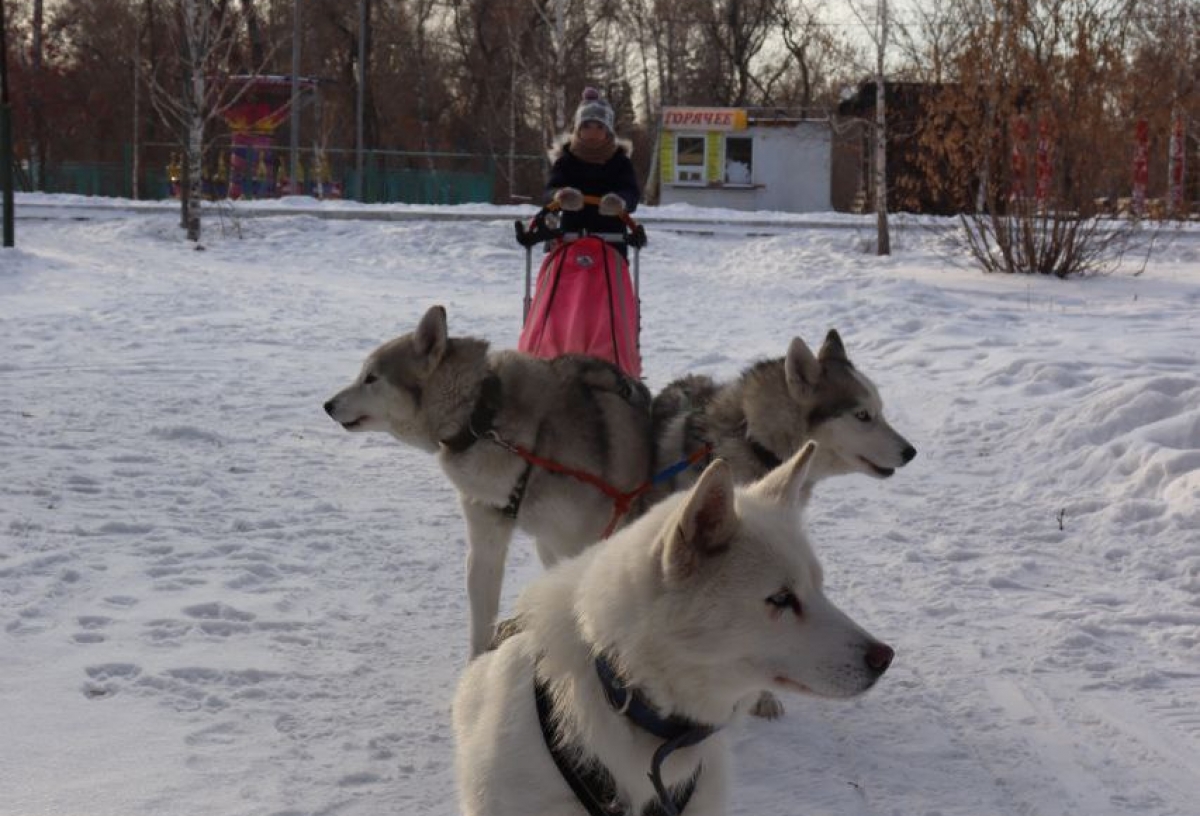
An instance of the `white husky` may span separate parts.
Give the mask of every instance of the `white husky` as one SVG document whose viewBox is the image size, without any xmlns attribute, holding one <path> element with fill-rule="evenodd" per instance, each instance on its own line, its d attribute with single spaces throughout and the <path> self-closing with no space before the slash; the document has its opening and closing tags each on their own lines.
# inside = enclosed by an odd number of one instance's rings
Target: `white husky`
<svg viewBox="0 0 1200 816">
<path fill-rule="evenodd" d="M 894 653 L 841 612 L 822 593 L 822 571 L 802 532 L 798 508 L 815 444 L 809 443 L 794 457 L 748 488 L 735 489 L 730 467 L 720 459 L 709 466 L 693 489 L 664 501 L 618 535 L 553 568 L 522 594 L 518 607 L 522 630 L 474 661 L 464 670 L 453 706 L 460 805 L 466 816 L 526 816 L 530 814 L 640 813 L 652 802 L 668 813 L 686 803 L 688 816 L 725 813 L 727 784 L 726 726 L 758 691 L 772 688 L 846 698 L 868 690 L 889 666 Z"/>
</svg>

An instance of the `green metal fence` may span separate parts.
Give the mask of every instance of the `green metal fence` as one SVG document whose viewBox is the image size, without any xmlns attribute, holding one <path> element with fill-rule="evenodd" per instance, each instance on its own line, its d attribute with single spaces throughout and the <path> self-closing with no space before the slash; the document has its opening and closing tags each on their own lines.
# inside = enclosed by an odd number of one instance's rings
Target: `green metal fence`
<svg viewBox="0 0 1200 816">
<path fill-rule="evenodd" d="M 490 156 L 464 153 L 428 153 L 397 151 L 364 151 L 362 178 L 356 170 L 357 158 L 352 150 L 324 150 L 323 163 L 311 149 L 301 154 L 303 176 L 296 188 L 305 194 L 352 199 L 373 203 L 451 204 L 493 201 L 496 194 L 496 165 Z M 122 162 L 63 162 L 44 170 L 44 185 L 47 192 L 132 198 L 133 194 L 133 150 L 127 144 Z M 154 143 L 141 148 L 138 197 L 144 199 L 165 199 L 174 194 L 170 168 L 178 166 L 178 147 Z M 287 148 L 272 149 L 266 172 L 244 187 L 257 198 L 277 197 L 289 189 L 285 175 L 290 163 Z M 208 196 L 223 197 L 228 189 L 228 162 L 220 160 L 221 148 L 206 157 L 204 188 Z"/>
<path fill-rule="evenodd" d="M 430 154 L 377 151 L 364 152 L 362 179 L 353 166 L 345 166 L 341 173 L 345 197 L 372 203 L 389 202 L 436 204 L 453 204 L 473 202 L 492 202 L 495 192 L 495 165 L 489 157 L 466 154 Z M 335 155 L 331 158 L 334 168 L 351 157 Z M 413 165 L 426 164 L 431 160 L 438 166 L 432 169 Z"/>
</svg>

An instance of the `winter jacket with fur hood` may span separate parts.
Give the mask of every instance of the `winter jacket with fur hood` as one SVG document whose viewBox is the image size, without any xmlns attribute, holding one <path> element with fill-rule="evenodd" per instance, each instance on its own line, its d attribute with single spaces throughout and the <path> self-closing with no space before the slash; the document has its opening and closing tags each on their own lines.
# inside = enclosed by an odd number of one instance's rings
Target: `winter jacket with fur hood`
<svg viewBox="0 0 1200 816">
<path fill-rule="evenodd" d="M 601 196 L 610 192 L 616 193 L 625 201 L 627 212 L 634 212 L 641 197 L 634 168 L 630 159 L 632 147 L 627 141 L 618 139 L 616 151 L 604 164 L 589 163 L 571 153 L 568 135 L 557 142 L 549 154 L 552 164 L 546 191 L 546 202 L 550 201 L 555 191 L 564 187 L 574 187 L 587 196 Z M 619 217 L 600 215 L 596 206 L 585 206 L 581 211 L 563 213 L 563 228 L 568 231 L 622 233 L 625 227 Z"/>
</svg>

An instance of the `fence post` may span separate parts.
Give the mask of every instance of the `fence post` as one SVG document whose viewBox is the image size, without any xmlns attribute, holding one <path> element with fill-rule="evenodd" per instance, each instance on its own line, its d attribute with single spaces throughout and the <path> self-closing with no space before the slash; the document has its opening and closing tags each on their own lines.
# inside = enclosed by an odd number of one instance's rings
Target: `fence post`
<svg viewBox="0 0 1200 816">
<path fill-rule="evenodd" d="M 120 177 L 120 186 L 122 197 L 129 198 L 133 198 L 132 191 L 132 158 L 133 154 L 132 147 L 129 143 L 124 143 L 122 151 L 122 171 Z"/>
</svg>

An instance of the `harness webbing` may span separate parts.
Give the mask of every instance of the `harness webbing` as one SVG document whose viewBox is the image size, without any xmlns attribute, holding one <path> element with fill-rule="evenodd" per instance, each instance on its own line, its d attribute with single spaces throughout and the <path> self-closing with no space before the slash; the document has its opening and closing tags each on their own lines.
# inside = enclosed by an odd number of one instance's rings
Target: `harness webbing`
<svg viewBox="0 0 1200 816">
<path fill-rule="evenodd" d="M 452 453 L 462 453 L 472 446 L 483 434 L 491 430 L 500 407 L 502 397 L 500 377 L 491 372 L 482 381 L 479 395 L 466 424 L 456 434 L 438 441 Z"/>
<path fill-rule="evenodd" d="M 651 477 L 630 491 L 621 491 L 593 473 L 564 465 L 536 454 L 523 446 L 509 442 L 493 430 L 487 433 L 488 438 L 501 447 L 518 456 L 531 465 L 553 473 L 570 477 L 594 487 L 612 500 L 614 508 L 612 516 L 601 537 L 608 538 L 615 529 L 621 518 L 626 515 L 634 502 L 658 483 L 673 476 L 682 470 L 702 460 L 711 453 L 712 447 L 707 445 L 693 452 L 687 457 Z"/>
<path fill-rule="evenodd" d="M 746 440 L 759 463 L 768 471 L 773 470 L 782 464 L 782 460 L 773 452 L 753 437 L 747 436 Z"/>
<path fill-rule="evenodd" d="M 606 771 L 596 774 L 594 768 L 589 775 L 593 779 L 585 780 L 582 770 L 567 756 L 559 743 L 557 731 L 554 726 L 550 701 L 546 687 L 541 680 L 535 680 L 535 700 L 541 729 L 545 743 L 562 776 L 586 810 L 593 816 L 615 816 L 625 812 L 614 799 L 615 791 L 611 777 Z"/>
<path fill-rule="evenodd" d="M 579 763 L 568 749 L 561 744 L 560 735 L 555 723 L 549 693 L 543 680 L 535 679 L 534 687 L 536 708 L 545 745 L 561 775 L 590 816 L 630 816 L 630 809 L 622 802 L 611 774 L 599 763 Z M 666 755 L 682 745 L 670 746 L 672 741 L 668 740 L 655 753 L 652 777 L 659 798 L 646 803 L 640 816 L 679 816 L 690 800 L 699 778 L 700 768 L 673 793 L 666 790 L 658 777 L 657 771 Z"/>
</svg>

